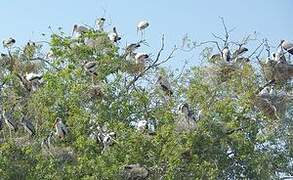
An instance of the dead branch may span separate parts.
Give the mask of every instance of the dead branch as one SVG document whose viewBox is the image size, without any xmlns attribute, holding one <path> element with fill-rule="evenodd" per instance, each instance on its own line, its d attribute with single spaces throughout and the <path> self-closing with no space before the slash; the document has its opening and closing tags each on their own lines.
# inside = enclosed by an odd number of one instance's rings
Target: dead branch
<svg viewBox="0 0 293 180">
<path fill-rule="evenodd" d="M 260 48 L 264 45 L 264 41 L 262 41 L 260 45 L 252 52 L 253 53 L 249 55 L 248 58 L 250 59 L 258 50 Z"/>
<path fill-rule="evenodd" d="M 127 90 L 140 78 L 148 71 L 153 68 L 157 67 L 166 62 L 172 58 L 174 53 L 177 50 L 176 45 L 174 48 L 166 59 L 160 62 L 159 62 L 161 54 L 164 49 L 165 45 L 165 42 L 164 35 L 162 35 L 161 43 L 161 47 L 154 61 L 146 68 L 140 73 L 131 80 L 126 87 Z"/>
</svg>

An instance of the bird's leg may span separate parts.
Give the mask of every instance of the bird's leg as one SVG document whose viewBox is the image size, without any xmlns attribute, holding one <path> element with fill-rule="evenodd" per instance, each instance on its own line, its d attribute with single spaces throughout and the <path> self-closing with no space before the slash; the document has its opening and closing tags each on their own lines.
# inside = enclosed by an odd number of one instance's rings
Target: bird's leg
<svg viewBox="0 0 293 180">
<path fill-rule="evenodd" d="M 5 135 L 4 131 L 2 132 L 4 141 L 6 141 Z"/>
<path fill-rule="evenodd" d="M 92 85 L 94 85 L 94 74 L 92 74 L 92 79 L 91 77 Z"/>
<path fill-rule="evenodd" d="M 35 127 L 36 127 L 35 130 L 37 133 L 38 131 L 38 121 L 40 120 L 37 119 Z"/>
<path fill-rule="evenodd" d="M 12 136 L 11 129 L 9 129 L 10 137 L 11 140 L 12 138 Z"/>
</svg>

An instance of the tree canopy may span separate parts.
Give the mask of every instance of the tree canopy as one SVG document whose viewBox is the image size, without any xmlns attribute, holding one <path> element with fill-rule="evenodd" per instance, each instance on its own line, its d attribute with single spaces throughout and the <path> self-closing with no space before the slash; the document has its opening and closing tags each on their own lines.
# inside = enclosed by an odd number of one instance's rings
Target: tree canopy
<svg viewBox="0 0 293 180">
<path fill-rule="evenodd" d="M 273 59 L 267 58 L 265 52 L 273 51 L 265 40 L 254 50 L 240 49 L 253 42 L 249 36 L 240 41 L 231 41 L 226 27 L 224 37 L 215 35 L 215 40 L 198 43 L 185 39 L 185 46 L 189 48 L 205 47 L 202 53 L 203 63 L 196 66 L 176 71 L 165 68 L 164 63 L 168 62 L 180 48 L 176 47 L 167 54 L 165 48 L 165 38 L 162 36 L 160 49 L 156 52 L 139 53 L 141 47 L 148 45 L 144 38 L 147 34 L 143 32 L 139 34 L 141 40 L 125 47 L 118 43 L 121 38 L 116 29 L 109 32 L 103 28 L 103 19 L 99 19 L 95 29 L 76 25 L 72 36 L 61 29 L 51 34 L 49 41 L 29 42 L 22 47 L 16 47 L 12 38 L 3 43 L 7 52 L 2 53 L 0 61 L 1 102 L 0 139 L 0 179 L 241 179 L 269 179 L 292 175 L 292 119 L 293 115 L 292 102 L 292 85 L 293 69 L 289 59 L 290 54 L 281 48 L 281 54 L 274 54 Z M 247 54 L 238 53 L 240 50 Z"/>
</svg>

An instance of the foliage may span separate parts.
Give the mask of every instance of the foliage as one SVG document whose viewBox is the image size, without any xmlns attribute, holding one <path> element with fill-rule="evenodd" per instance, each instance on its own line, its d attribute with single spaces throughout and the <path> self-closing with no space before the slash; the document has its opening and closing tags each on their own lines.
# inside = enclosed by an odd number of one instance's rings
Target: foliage
<svg viewBox="0 0 293 180">
<path fill-rule="evenodd" d="M 208 62 L 201 66 L 193 67 L 179 75 L 162 67 L 160 62 L 164 62 L 159 53 L 150 63 L 149 70 L 136 73 L 128 71 L 132 68 L 130 60 L 122 56 L 123 49 L 110 41 L 106 32 L 90 29 L 77 37 L 68 36 L 63 32 L 51 34 L 48 48 L 43 44 L 28 44 L 22 49 L 7 49 L 9 53 L 1 58 L 0 77 L 2 83 L 1 94 L 1 110 L 11 111 L 14 120 L 20 125 L 21 115 L 27 115 L 35 126 L 37 132 L 35 137 L 28 137 L 22 127 L 10 136 L 8 127 L 4 126 L 0 140 L 0 179 L 122 179 L 124 165 L 139 163 L 149 170 L 149 179 L 236 179 L 242 178 L 257 179 L 267 179 L 279 177 L 280 173 L 289 174 L 292 170 L 292 106 L 287 106 L 286 115 L 279 119 L 271 119 L 257 109 L 254 104 L 256 93 L 261 84 L 265 84 L 260 71 L 251 63 L 237 64 L 228 72 L 216 62 Z M 176 133 L 174 122 L 178 119 L 177 106 L 186 101 L 195 112 L 201 111 L 201 117 L 196 123 L 196 129 L 191 132 Z M 93 123 L 106 126 L 116 133 L 115 143 L 104 153 L 102 146 L 89 138 L 91 125 Z M 53 130 L 52 125 L 57 117 L 62 117 L 70 132 L 63 141 L 55 137 L 52 149 L 44 150 L 41 146 L 41 141 Z M 31 72 L 43 74 L 42 83 L 36 90 L 29 91 L 22 83 L 19 77 Z M 144 119 L 156 121 L 156 133 L 151 135 L 145 132 L 141 132 L 130 126 L 130 122 Z M 166 96 L 156 82 L 158 74 L 165 74 L 171 83 L 174 93 L 171 97 Z M 96 76 L 85 71 L 84 64 L 89 61 L 97 62 Z M 102 94 L 96 97 L 90 92 L 94 85 L 101 86 Z M 93 48 L 85 43 L 85 39 L 94 39 L 96 44 Z M 278 90 L 285 86 L 289 93 L 290 85 L 279 85 Z M 51 54 L 47 55 L 48 49 Z"/>
</svg>

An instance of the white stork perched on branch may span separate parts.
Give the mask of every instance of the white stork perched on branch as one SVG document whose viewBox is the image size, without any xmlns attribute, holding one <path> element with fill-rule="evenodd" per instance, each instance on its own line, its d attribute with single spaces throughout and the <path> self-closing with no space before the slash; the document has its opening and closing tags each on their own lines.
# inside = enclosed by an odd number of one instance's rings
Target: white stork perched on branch
<svg viewBox="0 0 293 180">
<path fill-rule="evenodd" d="M 282 40 L 280 45 L 281 45 L 282 48 L 290 54 L 293 55 L 293 43 L 290 42 L 286 40 Z"/>
<path fill-rule="evenodd" d="M 227 46 L 223 49 L 222 54 L 223 60 L 227 62 L 230 62 L 231 58 L 231 54 L 229 49 Z"/>
<path fill-rule="evenodd" d="M 3 42 L 3 47 L 6 48 L 11 48 L 16 42 L 16 40 L 10 37 L 11 38 L 9 38 L 5 40 L 3 40 L 3 41 L 2 44 Z"/>
<path fill-rule="evenodd" d="M 96 21 L 96 24 L 98 31 L 104 31 L 104 24 L 106 20 L 103 16 L 102 18 L 98 18 Z"/>
<path fill-rule="evenodd" d="M 121 40 L 121 38 L 118 34 L 116 27 L 113 27 L 113 32 L 109 33 L 108 36 L 111 42 L 116 43 Z"/>
</svg>

